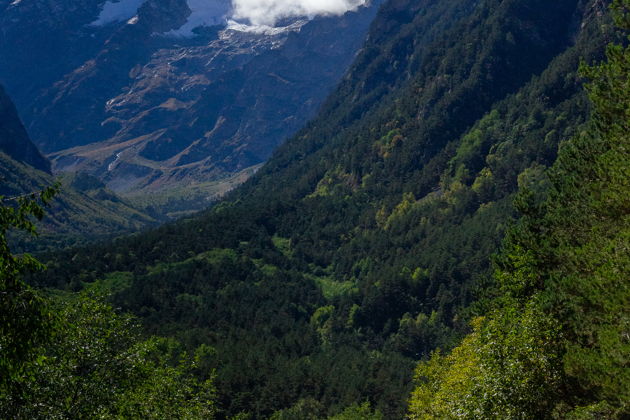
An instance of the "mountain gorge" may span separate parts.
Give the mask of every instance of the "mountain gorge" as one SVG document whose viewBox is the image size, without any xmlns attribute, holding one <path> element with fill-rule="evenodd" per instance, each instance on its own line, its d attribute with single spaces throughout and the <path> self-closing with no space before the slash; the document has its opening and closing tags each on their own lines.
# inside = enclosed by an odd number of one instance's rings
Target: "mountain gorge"
<svg viewBox="0 0 630 420">
<path fill-rule="evenodd" d="M 441 419 L 445 418 L 570 419 L 627 418 L 627 334 L 628 102 L 630 2 L 617 0 L 614 20 L 609 11 L 610 2 L 595 0 L 388 0 L 380 6 L 358 55 L 316 116 L 278 148 L 254 175 L 213 207 L 184 220 L 108 242 L 41 255 L 48 271 L 27 277 L 30 284 L 70 298 L 101 293 L 110 304 L 139 318 L 144 334 L 166 337 L 182 356 L 195 357 L 195 380 L 211 378 L 216 389 L 216 417 L 228 419 Z M 221 100 L 206 91 L 191 109 L 223 106 Z M 208 151 L 202 141 L 189 150 Z"/>
<path fill-rule="evenodd" d="M 601 60 L 606 43 L 615 38 L 605 4 L 597 1 L 458 0 L 443 2 L 401 0 L 386 2 L 378 13 L 365 44 L 343 81 L 326 101 L 319 115 L 278 150 L 256 175 L 217 206 L 193 218 L 139 236 L 88 249 L 75 249 L 48 259 L 49 272 L 38 284 L 78 290 L 86 283 L 111 284 L 114 278 L 125 278 L 113 291 L 113 302 L 141 317 L 149 333 L 178 337 L 186 346 L 210 345 L 216 350 L 215 367 L 221 417 L 249 413 L 255 418 L 301 418 L 299 413 L 312 412 L 317 419 L 333 415 L 358 402 L 367 401 L 388 419 L 404 417 L 414 362 L 436 349 L 453 347 L 467 330 L 470 319 L 484 311 L 487 299 L 499 293 L 491 277 L 491 258 L 516 215 L 512 203 L 519 188 L 531 188 L 535 200 L 542 200 L 548 187 L 544 170 L 555 161 L 559 145 L 580 132 L 590 112 L 577 70 L 581 61 Z"/>
<path fill-rule="evenodd" d="M 245 21 L 229 21 L 230 2 L 209 3 L 181 0 L 108 2 L 94 0 L 59 3 L 53 6 L 41 1 L 15 2 L 5 6 L 0 16 L 3 35 L 0 45 L 0 77 L 16 102 L 32 139 L 50 158 L 55 172 L 84 172 L 97 177 L 114 191 L 125 193 L 152 192 L 224 180 L 237 173 L 243 179 L 269 157 L 272 150 L 313 116 L 326 96 L 341 77 L 361 44 L 378 6 L 378 1 L 341 16 L 318 17 L 311 20 L 299 17 L 283 19 L 274 26 L 255 26 Z M 39 22 L 39 30 L 25 34 L 24 25 L 30 20 Z M 190 200 L 189 207 L 203 208 L 209 204 L 208 200 Z M 227 179 L 222 192 L 232 187 L 233 179 Z M 206 199 L 217 191 L 205 188 Z"/>
</svg>

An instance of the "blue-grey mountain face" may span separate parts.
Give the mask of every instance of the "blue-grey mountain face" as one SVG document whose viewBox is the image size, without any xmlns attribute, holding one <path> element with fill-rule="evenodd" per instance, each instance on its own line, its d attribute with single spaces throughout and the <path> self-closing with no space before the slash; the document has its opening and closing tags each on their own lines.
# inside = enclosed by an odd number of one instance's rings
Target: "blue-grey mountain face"
<svg viewBox="0 0 630 420">
<path fill-rule="evenodd" d="M 27 252 L 40 251 L 51 248 L 68 246 L 140 230 L 156 223 L 155 219 L 138 209 L 109 190 L 97 179 L 86 174 L 75 174 L 53 177 L 50 172 L 50 163 L 31 141 L 20 119 L 11 99 L 0 85 L 0 195 L 7 197 L 35 193 L 59 180 L 62 184 L 61 190 L 55 197 L 44 221 L 36 223 L 39 233 L 37 241 L 33 241 L 31 237 L 15 231 L 8 233 L 13 252 Z"/>
<path fill-rule="evenodd" d="M 23 125 L 19 118 L 15 107 L 12 101 L 6 94 L 2 86 L 0 86 L 0 152 L 4 153 L 13 160 L 33 167 L 41 171 L 50 173 L 50 162 L 44 157 L 41 154 L 35 145 L 31 142 Z"/>
<path fill-rule="evenodd" d="M 217 179 L 263 162 L 284 139 L 295 132 L 316 112 L 322 101 L 340 79 L 361 45 L 377 7 L 376 2 L 368 7 L 350 3 L 351 10 L 341 15 L 321 12 L 327 15 L 310 19 L 305 17 L 280 15 L 271 22 L 238 12 L 246 0 L 129 0 L 67 0 L 59 3 L 42 0 L 17 0 L 0 6 L 0 76 L 16 103 L 33 141 L 50 157 L 55 171 L 85 171 L 97 176 L 117 191 L 135 191 Z"/>
</svg>

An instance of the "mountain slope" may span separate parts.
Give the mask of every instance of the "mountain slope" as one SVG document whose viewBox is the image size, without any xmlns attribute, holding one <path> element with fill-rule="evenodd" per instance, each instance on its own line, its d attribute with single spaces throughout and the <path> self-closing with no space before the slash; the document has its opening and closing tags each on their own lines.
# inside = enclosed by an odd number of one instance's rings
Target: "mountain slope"
<svg viewBox="0 0 630 420">
<path fill-rule="evenodd" d="M 484 318 L 475 319 L 473 332 L 446 357 L 434 354 L 429 362 L 420 363 L 417 372 L 417 387 L 410 401 L 410 419 L 466 418 L 625 419 L 630 415 L 630 375 L 628 368 L 630 345 L 626 333 L 630 315 L 629 254 L 625 251 L 630 244 L 630 168 L 629 164 L 630 126 L 628 117 L 630 110 L 630 48 L 626 43 L 609 46 L 606 62 L 582 72 L 591 81 L 587 87 L 594 112 L 585 130 L 562 146 L 557 160 L 549 172 L 550 187 L 546 199 L 541 204 L 532 199 L 535 192 L 526 188 L 519 194 L 518 203 L 523 216 L 506 238 L 501 255 L 497 260 L 495 277 L 500 293 L 488 307 Z M 627 36 L 630 27 L 630 1 L 614 2 L 616 21 Z"/>
<path fill-rule="evenodd" d="M 59 249 L 111 238 L 124 234 L 139 231 L 158 224 L 157 220 L 138 209 L 106 188 L 98 179 L 84 175 L 70 174 L 57 178 L 14 160 L 0 152 L 0 176 L 2 180 L 0 191 L 9 196 L 13 196 L 38 192 L 44 187 L 53 185 L 55 181 L 60 181 L 61 189 L 52 203 L 46 217 L 38 225 L 39 236 L 34 238 L 29 235 L 10 236 L 13 252 L 40 252 L 52 249 Z"/>
<path fill-rule="evenodd" d="M 529 185 L 542 196 L 546 188 L 544 171 L 555 159 L 559 143 L 579 131 L 589 112 L 576 70 L 581 57 L 589 61 L 599 57 L 608 38 L 606 7 L 599 1 L 466 0 L 434 1 L 393 0 L 386 3 L 377 15 L 365 45 L 343 82 L 327 101 L 318 117 L 285 144 L 252 179 L 213 209 L 191 219 L 111 244 L 50 257 L 50 270 L 42 284 L 66 287 L 70 278 L 107 284 L 112 277 L 124 275 L 130 282 L 113 296 L 117 303 L 143 317 L 148 331 L 176 335 L 192 347 L 203 341 L 216 348 L 217 383 L 225 416 L 246 412 L 261 418 L 314 403 L 328 416 L 366 398 L 388 418 L 402 418 L 411 382 L 410 365 L 437 347 L 452 347 L 478 308 L 469 306 L 479 289 L 493 290 L 488 280 L 490 255 L 495 252 L 514 213 L 511 203 L 519 185 Z"/>
<path fill-rule="evenodd" d="M 339 16 L 284 19 L 276 27 L 258 28 L 226 21 L 229 2 L 216 2 L 216 18 L 191 31 L 198 19 L 200 3 L 192 0 L 106 2 L 94 0 L 75 0 L 54 5 L 38 0 L 29 3 L 13 2 L 0 16 L 0 23 L 5 34 L 0 47 L 0 78 L 5 80 L 19 107 L 34 142 L 50 156 L 55 171 L 84 171 L 96 176 L 117 192 L 151 192 L 221 179 L 264 162 L 276 147 L 314 115 L 326 96 L 342 76 L 359 48 L 380 1 Z M 30 20 L 37 22 L 47 37 L 23 33 L 25 23 Z M 48 54 L 67 50 L 68 60 L 56 60 Z"/>
<path fill-rule="evenodd" d="M 41 154 L 34 144 L 30 140 L 27 133 L 18 116 L 17 111 L 13 103 L 6 94 L 1 85 L 0 88 L 0 150 L 15 160 L 31 166 L 41 171 L 50 173 L 50 162 L 45 158 Z"/>
<path fill-rule="evenodd" d="M 22 235 L 12 238 L 13 252 L 19 252 L 39 250 L 55 247 L 74 246 L 91 240 L 105 238 L 142 229 L 156 223 L 153 218 L 136 209 L 109 190 L 98 180 L 87 175 L 69 174 L 60 179 L 62 185 L 61 190 L 51 207 L 49 216 L 39 226 L 41 236 L 36 240 L 28 235 Z M 39 151 L 29 138 L 18 116 L 12 101 L 0 87 L 0 194 L 5 196 L 4 202 L 9 203 L 17 196 L 36 193 L 53 184 L 57 181 L 50 173 L 50 162 L 41 155 Z"/>
</svg>

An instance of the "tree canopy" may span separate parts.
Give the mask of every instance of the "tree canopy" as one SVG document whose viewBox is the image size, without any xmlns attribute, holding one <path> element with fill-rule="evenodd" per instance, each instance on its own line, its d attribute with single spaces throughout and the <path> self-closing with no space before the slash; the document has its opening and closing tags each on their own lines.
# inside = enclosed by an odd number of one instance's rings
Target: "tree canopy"
<svg viewBox="0 0 630 420">
<path fill-rule="evenodd" d="M 523 215 L 518 225 L 509 232 L 497 262 L 494 277 L 500 292 L 486 315 L 473 323 L 474 331 L 448 355 L 435 353 L 429 361 L 420 363 L 416 372 L 417 387 L 411 396 L 409 414 L 412 419 L 479 418 L 525 419 L 623 419 L 630 415 L 630 340 L 628 336 L 630 316 L 630 179 L 630 49 L 625 43 L 608 46 L 607 61 L 593 67 L 582 66 L 582 74 L 590 80 L 586 87 L 592 104 L 592 116 L 584 131 L 562 145 L 556 162 L 548 173 L 551 185 L 544 203 L 537 203 L 531 190 L 524 189 L 518 196 L 517 204 Z M 616 0 L 613 5 L 615 22 L 622 31 L 630 30 L 630 1 Z"/>
<path fill-rule="evenodd" d="M 80 294 L 51 294 L 36 290 L 25 283 L 23 276 L 35 270 L 41 271 L 46 268 L 30 255 L 15 256 L 11 251 L 5 234 L 11 229 L 20 229 L 32 234 L 36 233 L 33 218 L 44 218 L 45 208 L 59 189 L 55 186 L 44 189 L 41 193 L 6 199 L 0 197 L 0 371 L 0 417 L 18 419 L 49 418 L 174 418 L 213 419 L 215 393 L 212 370 L 197 371 L 211 353 L 202 345 L 193 356 L 183 350 L 175 340 L 152 338 L 144 340 L 133 316 L 118 314 L 100 298 L 92 296 L 87 292 Z"/>
</svg>

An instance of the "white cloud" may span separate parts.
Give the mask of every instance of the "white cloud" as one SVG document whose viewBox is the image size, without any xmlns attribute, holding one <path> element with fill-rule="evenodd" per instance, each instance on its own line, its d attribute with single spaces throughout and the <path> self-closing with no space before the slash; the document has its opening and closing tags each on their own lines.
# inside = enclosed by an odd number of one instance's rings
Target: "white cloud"
<svg viewBox="0 0 630 420">
<path fill-rule="evenodd" d="M 285 18 L 305 16 L 310 17 L 321 15 L 340 15 L 351 10 L 355 10 L 360 6 L 366 4 L 366 0 L 233 0 L 233 11 L 232 18 L 239 21 L 246 21 L 255 26 L 274 26 L 281 19 Z"/>
<path fill-rule="evenodd" d="M 359 7 L 366 4 L 368 0 L 187 0 L 191 13 L 186 23 L 176 30 L 169 32 L 169 35 L 184 36 L 191 36 L 194 28 L 201 26 L 212 26 L 230 22 L 230 27 L 235 28 L 242 26 L 248 30 L 254 30 L 258 28 L 262 31 L 267 31 L 271 28 L 275 27 L 278 21 L 284 18 L 325 16 L 330 15 L 340 15 L 351 10 L 355 10 Z M 104 5 L 99 17 L 91 24 L 95 26 L 101 26 L 109 23 L 128 20 L 136 14 L 138 9 L 145 0 L 108 0 Z"/>
</svg>

